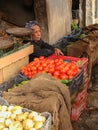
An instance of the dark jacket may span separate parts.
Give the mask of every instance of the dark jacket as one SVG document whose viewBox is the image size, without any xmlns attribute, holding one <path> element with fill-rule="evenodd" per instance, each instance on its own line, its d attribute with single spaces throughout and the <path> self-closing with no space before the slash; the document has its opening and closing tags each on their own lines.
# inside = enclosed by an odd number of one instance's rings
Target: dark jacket
<svg viewBox="0 0 98 130">
<path fill-rule="evenodd" d="M 43 40 L 37 41 L 39 42 L 32 41 L 34 40 L 26 40 L 22 41 L 25 43 L 26 42 L 31 42 L 31 43 L 34 47 L 34 51 L 31 55 L 30 53 L 29 60 L 30 63 L 35 57 L 44 56 L 46 57 L 54 53 L 54 47 L 53 46 L 48 44 L 49 43 L 45 43 Z"/>
</svg>

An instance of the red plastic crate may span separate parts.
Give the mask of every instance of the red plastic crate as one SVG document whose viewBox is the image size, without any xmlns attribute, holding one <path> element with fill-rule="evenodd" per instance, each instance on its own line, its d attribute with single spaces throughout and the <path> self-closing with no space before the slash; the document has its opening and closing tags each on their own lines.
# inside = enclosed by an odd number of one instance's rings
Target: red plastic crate
<svg viewBox="0 0 98 130">
<path fill-rule="evenodd" d="M 88 58 L 81 58 L 80 61 L 81 59 L 82 63 L 79 67 L 83 67 L 84 71 L 84 75 L 86 75 L 88 72 Z"/>
<path fill-rule="evenodd" d="M 77 121 L 81 114 L 86 108 L 86 100 L 85 100 L 78 106 L 74 104 L 73 103 L 71 114 L 71 120 L 73 121 Z"/>
<path fill-rule="evenodd" d="M 84 82 L 83 88 L 85 88 L 80 92 L 79 92 L 77 96 L 73 105 L 72 106 L 71 116 L 71 120 L 74 121 L 78 120 L 79 117 L 83 111 L 84 110 L 86 109 L 87 93 L 87 90 L 89 82 L 89 78 L 87 78 Z"/>
<path fill-rule="evenodd" d="M 87 72 L 88 64 L 88 58 L 79 58 L 68 56 L 61 56 L 63 55 L 58 56 L 54 54 L 46 58 L 51 59 L 56 59 L 60 58 L 64 60 L 71 61 L 76 61 L 74 62 L 81 61 L 83 62 L 79 65 L 78 64 L 79 67 L 84 69 L 84 74 L 88 73 Z"/>
<path fill-rule="evenodd" d="M 75 62 L 80 61 L 84 61 L 80 63 L 82 63 L 81 66 L 79 66 L 81 70 L 80 73 L 75 76 L 72 80 L 72 81 L 67 84 L 68 87 L 69 85 L 69 88 L 71 95 L 78 89 L 83 82 L 84 70 L 84 64 L 88 61 L 87 58 L 77 58 L 69 56 L 64 56 L 60 55 L 58 56 L 54 54 L 46 58 L 51 59 L 63 59 L 64 61 L 73 62 L 71 61 Z"/>
<path fill-rule="evenodd" d="M 81 103 L 87 99 L 87 90 L 89 82 L 89 81 L 88 77 L 84 82 L 83 86 L 83 90 L 80 92 L 78 94 L 75 100 L 75 103 L 73 103 L 77 105 L 77 106 L 81 104 Z"/>
<path fill-rule="evenodd" d="M 71 82 L 66 85 L 69 86 L 70 93 L 71 95 L 76 91 L 77 91 L 83 82 L 83 69 L 81 69 L 81 71 L 73 78 Z"/>
<path fill-rule="evenodd" d="M 89 85 L 89 78 L 87 77 L 84 82 L 84 86 L 83 87 L 87 89 L 88 89 Z"/>
<path fill-rule="evenodd" d="M 68 56 L 58 55 L 60 56 L 54 54 L 46 58 L 51 59 L 56 59 L 60 58 L 64 60 L 75 61 L 81 60 L 79 59 L 81 58 L 70 57 L 72 56 Z"/>
<path fill-rule="evenodd" d="M 87 89 L 85 87 L 80 93 L 79 92 L 77 96 L 74 104 L 76 104 L 78 106 L 87 99 Z"/>
</svg>

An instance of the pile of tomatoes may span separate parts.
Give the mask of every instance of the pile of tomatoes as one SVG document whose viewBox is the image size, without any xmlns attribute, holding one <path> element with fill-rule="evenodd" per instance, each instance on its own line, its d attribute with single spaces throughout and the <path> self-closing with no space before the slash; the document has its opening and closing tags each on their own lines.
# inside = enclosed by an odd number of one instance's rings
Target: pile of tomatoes
<svg viewBox="0 0 98 130">
<path fill-rule="evenodd" d="M 21 73 L 29 78 L 33 78 L 35 74 L 40 73 L 48 73 L 55 77 L 57 79 L 63 80 L 67 80 L 71 79 L 80 72 L 80 70 L 78 66 L 77 66 L 75 62 L 71 61 L 73 62 L 69 62 L 62 60 L 64 59 L 58 58 L 60 59 L 49 59 L 45 58 L 42 56 L 38 57 L 40 58 L 33 58 L 35 59 L 26 66 L 23 66 L 21 69 Z"/>
</svg>

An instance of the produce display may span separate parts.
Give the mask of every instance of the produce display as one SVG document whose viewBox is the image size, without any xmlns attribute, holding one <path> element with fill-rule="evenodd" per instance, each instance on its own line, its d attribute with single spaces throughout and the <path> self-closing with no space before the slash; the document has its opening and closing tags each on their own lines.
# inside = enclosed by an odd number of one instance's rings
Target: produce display
<svg viewBox="0 0 98 130">
<path fill-rule="evenodd" d="M 65 60 L 65 62 L 62 58 L 56 59 L 49 59 L 45 58 L 42 56 L 38 57 L 40 58 L 33 58 L 35 59 L 26 66 L 23 66 L 21 69 L 21 73 L 29 78 L 33 78 L 35 74 L 40 73 L 48 73 L 55 77 L 56 79 L 65 80 L 69 80 L 73 78 L 75 76 L 80 72 L 80 68 L 79 67 L 76 63 L 76 62 L 73 61 L 71 62 Z"/>
<path fill-rule="evenodd" d="M 18 106 L 12 106 L 14 105 L 8 106 L 4 106 L 6 105 L 1 106 L 0 104 L 0 130 L 40 130 L 44 124 L 46 120 L 46 117 L 42 115 L 40 114 L 42 113 L 38 113 L 34 111 L 29 111 L 31 112 L 26 111 L 24 112 L 22 107 Z"/>
<path fill-rule="evenodd" d="M 12 88 L 16 88 L 21 86 L 27 83 L 28 83 L 29 80 L 25 80 L 17 84 L 15 84 L 10 88 L 8 90 L 9 92 Z"/>
</svg>

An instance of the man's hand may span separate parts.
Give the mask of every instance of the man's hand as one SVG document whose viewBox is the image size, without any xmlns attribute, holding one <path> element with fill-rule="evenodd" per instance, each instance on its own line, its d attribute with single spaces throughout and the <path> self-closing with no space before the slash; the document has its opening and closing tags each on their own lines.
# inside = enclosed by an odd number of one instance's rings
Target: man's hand
<svg viewBox="0 0 98 130">
<path fill-rule="evenodd" d="M 55 54 L 58 55 L 64 55 L 62 51 L 60 49 L 56 48 L 55 49 Z"/>
</svg>

